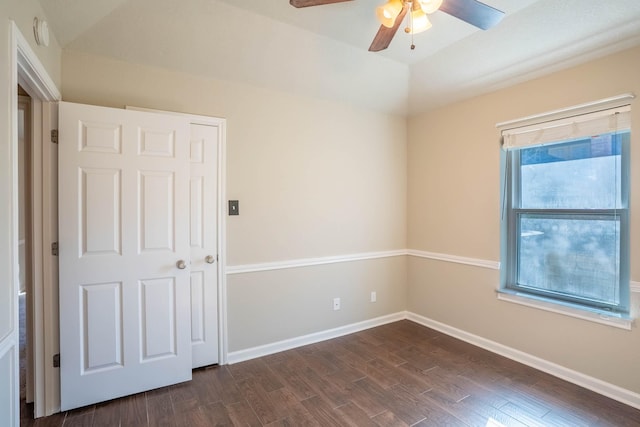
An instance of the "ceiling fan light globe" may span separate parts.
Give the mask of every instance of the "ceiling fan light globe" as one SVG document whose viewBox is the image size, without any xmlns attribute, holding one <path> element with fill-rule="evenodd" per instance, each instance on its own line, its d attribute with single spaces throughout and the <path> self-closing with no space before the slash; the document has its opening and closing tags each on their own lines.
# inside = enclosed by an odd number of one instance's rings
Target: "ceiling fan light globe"
<svg viewBox="0 0 640 427">
<path fill-rule="evenodd" d="M 425 31 L 429 29 L 432 25 L 427 16 L 425 12 L 421 11 L 412 11 L 412 17 L 411 34 L 417 34 Z"/>
<path fill-rule="evenodd" d="M 423 11 L 428 14 L 431 14 L 437 11 L 441 6 L 443 2 L 443 0 L 419 0 Z"/>
<path fill-rule="evenodd" d="M 390 28 L 394 27 L 395 21 L 402 9 L 403 5 L 402 0 L 390 0 L 386 3 L 376 8 L 376 15 L 380 23 L 384 26 Z"/>
</svg>

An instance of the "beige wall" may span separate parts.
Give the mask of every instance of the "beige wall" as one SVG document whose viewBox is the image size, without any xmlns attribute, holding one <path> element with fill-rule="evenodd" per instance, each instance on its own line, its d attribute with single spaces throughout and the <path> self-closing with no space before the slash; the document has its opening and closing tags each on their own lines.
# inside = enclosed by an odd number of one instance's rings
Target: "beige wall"
<svg viewBox="0 0 640 427">
<path fill-rule="evenodd" d="M 229 346 L 232 351 L 254 347 L 355 323 L 389 314 L 403 312 L 406 307 L 405 285 L 407 281 L 405 255 L 380 259 L 255 273 L 228 276 L 228 297 L 230 308 L 228 317 L 229 329 Z M 333 312 L 332 297 L 341 297 L 341 310 Z M 370 291 L 377 291 L 377 303 L 370 303 Z"/>
<path fill-rule="evenodd" d="M 409 120 L 408 153 L 408 244 L 411 249 L 496 261 L 500 258 L 500 160 L 499 135 L 496 123 L 629 92 L 640 93 L 640 48 L 636 48 L 542 78 L 422 114 Z M 411 258 L 408 264 L 408 310 L 435 320 L 542 358 L 633 391 L 640 394 L 640 377 L 637 373 L 640 332 L 636 326 L 631 332 L 496 300 L 495 291 L 499 284 L 499 271 L 423 259 Z M 640 104 L 636 101 L 632 111 L 631 197 L 631 280 L 640 281 L 640 239 L 634 238 L 640 228 L 640 187 L 635 185 L 640 168 L 640 150 L 635 146 L 640 134 Z M 637 314 L 640 297 L 634 293 L 633 310 Z"/>
<path fill-rule="evenodd" d="M 402 117 L 225 81 L 214 80 L 68 51 L 64 51 L 62 97 L 67 101 L 117 107 L 131 105 L 227 118 L 227 198 L 240 200 L 240 216 L 227 217 L 227 265 L 239 265 L 402 249 L 406 248 L 406 120 Z M 229 276 L 228 286 L 229 340 L 232 351 L 319 331 L 403 310 L 405 305 L 404 257 L 317 267 Z M 344 302 L 339 314 L 331 311 L 333 297 L 341 297 Z M 379 291 L 378 303 L 369 304 L 369 291 Z"/>
</svg>

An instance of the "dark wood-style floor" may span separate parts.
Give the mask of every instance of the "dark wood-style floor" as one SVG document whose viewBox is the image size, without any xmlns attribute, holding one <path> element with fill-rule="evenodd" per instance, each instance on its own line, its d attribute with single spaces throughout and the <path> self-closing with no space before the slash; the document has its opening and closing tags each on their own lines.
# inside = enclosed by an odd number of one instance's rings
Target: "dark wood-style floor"
<svg viewBox="0 0 640 427">
<path fill-rule="evenodd" d="M 36 420 L 23 419 L 21 426 L 216 426 L 231 425 L 254 426 L 448 426 L 640 426 L 640 411 L 587 390 L 408 321 L 402 321 L 339 338 L 233 365 L 195 370 L 191 382 L 152 391 Z"/>
</svg>

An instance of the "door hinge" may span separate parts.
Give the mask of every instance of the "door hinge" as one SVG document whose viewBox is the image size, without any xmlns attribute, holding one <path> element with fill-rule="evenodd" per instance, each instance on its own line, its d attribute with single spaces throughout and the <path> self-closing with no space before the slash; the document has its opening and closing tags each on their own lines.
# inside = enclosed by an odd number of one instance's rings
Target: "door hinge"
<svg viewBox="0 0 640 427">
<path fill-rule="evenodd" d="M 58 256 L 59 251 L 58 242 L 53 242 L 51 245 L 51 252 L 53 256 Z"/>
<path fill-rule="evenodd" d="M 53 367 L 55 368 L 60 367 L 60 354 L 57 354 L 53 355 Z"/>
<path fill-rule="evenodd" d="M 51 129 L 51 142 L 57 144 L 58 144 L 58 131 L 57 129 L 53 129 L 52 131 Z"/>
</svg>

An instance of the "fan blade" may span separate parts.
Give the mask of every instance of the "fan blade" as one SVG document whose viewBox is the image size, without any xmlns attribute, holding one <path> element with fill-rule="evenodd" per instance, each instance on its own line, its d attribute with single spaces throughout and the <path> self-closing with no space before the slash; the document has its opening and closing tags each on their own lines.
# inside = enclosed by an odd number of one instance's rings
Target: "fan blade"
<svg viewBox="0 0 640 427">
<path fill-rule="evenodd" d="M 369 51 L 373 52 L 377 52 L 386 49 L 389 45 L 392 40 L 405 17 L 409 7 L 407 3 L 405 3 L 401 11 L 397 17 L 395 21 L 394 26 L 390 28 L 381 25 L 370 47 L 369 46 Z"/>
<path fill-rule="evenodd" d="M 305 7 L 322 5 L 342 2 L 351 1 L 353 0 L 290 0 L 291 5 L 297 8 L 301 8 Z"/>
<path fill-rule="evenodd" d="M 486 30 L 498 24 L 504 16 L 504 12 L 487 5 L 476 0 L 445 0 L 442 4 L 439 10 L 449 14 L 481 29 Z"/>
</svg>

